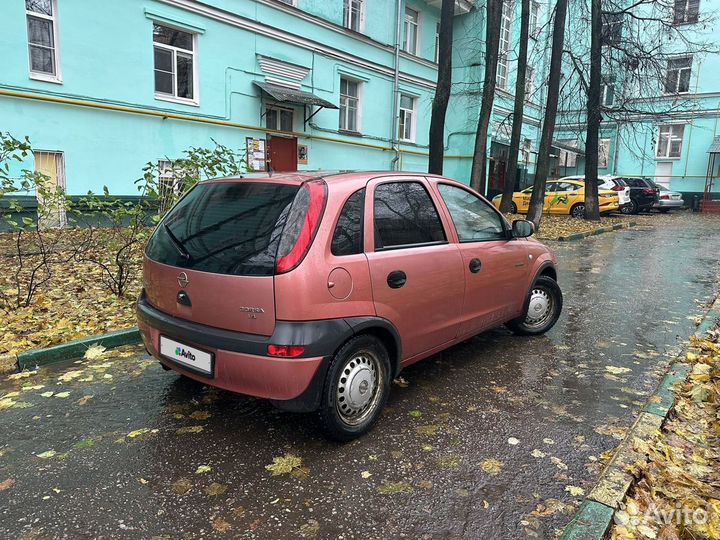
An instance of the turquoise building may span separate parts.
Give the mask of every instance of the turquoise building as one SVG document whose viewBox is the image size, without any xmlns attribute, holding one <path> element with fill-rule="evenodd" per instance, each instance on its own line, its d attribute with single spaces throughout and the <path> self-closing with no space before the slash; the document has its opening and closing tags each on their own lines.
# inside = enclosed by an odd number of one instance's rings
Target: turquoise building
<svg viewBox="0 0 720 540">
<path fill-rule="evenodd" d="M 256 170 L 379 169 L 426 171 L 429 121 L 437 74 L 437 37 L 441 0 L 129 0 L 93 3 L 91 10 L 85 0 L 5 0 L 0 7 L 0 131 L 30 137 L 35 151 L 33 166 L 56 179 L 72 196 L 107 186 L 114 195 L 136 195 L 134 181 L 147 161 L 168 165 L 188 147 L 212 146 L 212 140 L 234 149 L 250 150 L 249 161 Z M 479 105 L 483 67 L 484 9 L 472 0 L 455 1 L 453 87 L 445 134 L 445 174 L 468 183 Z M 510 131 L 520 3 L 505 4 L 497 96 L 488 144 L 491 193 L 502 187 Z M 544 92 L 541 84 L 545 53 L 547 4 L 533 1 L 531 58 L 534 72 L 528 83 L 520 167 L 525 178 L 534 170 Z"/>
<path fill-rule="evenodd" d="M 641 23 L 629 17 L 606 18 L 603 27 L 604 50 L 602 99 L 604 121 L 601 130 L 600 174 L 649 177 L 659 184 L 683 193 L 686 203 L 690 203 L 695 195 L 702 196 L 708 176 L 715 179 L 712 191 L 715 198 L 720 188 L 718 180 L 720 159 L 713 166 L 709 152 L 714 139 L 720 134 L 718 123 L 720 119 L 720 54 L 716 51 L 720 39 L 720 29 L 716 17 L 720 10 L 720 0 L 675 0 L 664 3 Z M 558 142 L 554 172 L 556 176 L 584 174 L 584 114 L 579 112 L 585 104 L 566 100 L 564 114 L 559 117 L 554 139 Z M 628 47 L 628 42 L 641 42 L 650 50 L 656 50 L 652 73 L 632 74 L 632 63 L 627 61 L 621 69 L 622 57 L 611 61 L 608 49 L 613 49 L 613 55 Z M 586 40 L 577 39 L 570 44 L 577 50 L 587 45 Z M 565 72 L 571 73 L 571 63 L 566 59 Z M 644 24 L 646 35 L 637 27 Z"/>
</svg>

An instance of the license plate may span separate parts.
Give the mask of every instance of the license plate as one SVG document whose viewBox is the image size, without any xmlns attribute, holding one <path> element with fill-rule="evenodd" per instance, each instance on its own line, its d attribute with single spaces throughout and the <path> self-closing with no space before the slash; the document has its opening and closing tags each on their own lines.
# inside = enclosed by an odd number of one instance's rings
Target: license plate
<svg viewBox="0 0 720 540">
<path fill-rule="evenodd" d="M 213 371 L 213 354 L 201 350 L 173 340 L 164 336 L 160 336 L 160 354 L 165 357 L 194 371 L 207 375 L 212 375 Z"/>
</svg>

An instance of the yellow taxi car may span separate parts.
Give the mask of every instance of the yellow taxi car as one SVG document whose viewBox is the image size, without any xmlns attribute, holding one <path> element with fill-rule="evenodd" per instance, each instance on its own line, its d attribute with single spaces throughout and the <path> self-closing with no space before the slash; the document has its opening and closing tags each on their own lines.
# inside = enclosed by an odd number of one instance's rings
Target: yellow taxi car
<svg viewBox="0 0 720 540">
<path fill-rule="evenodd" d="M 573 180 L 560 180 L 556 181 L 548 181 L 546 185 L 546 192 L 543 212 L 552 214 L 568 214 L 574 217 L 583 217 L 585 211 L 584 182 Z M 610 190 L 600 189 L 598 193 L 600 214 L 619 210 L 619 200 L 617 192 Z M 533 186 L 512 194 L 512 213 L 528 213 Z M 501 195 L 497 195 L 492 201 L 496 208 L 500 208 Z"/>
</svg>

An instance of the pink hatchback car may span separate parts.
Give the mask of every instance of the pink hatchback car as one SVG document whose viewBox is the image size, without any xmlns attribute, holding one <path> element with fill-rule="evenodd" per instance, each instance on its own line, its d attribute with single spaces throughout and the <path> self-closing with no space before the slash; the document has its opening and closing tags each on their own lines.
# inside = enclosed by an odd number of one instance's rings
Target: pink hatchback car
<svg viewBox="0 0 720 540">
<path fill-rule="evenodd" d="M 542 334 L 556 323 L 562 308 L 562 294 L 556 282 L 555 256 L 547 247 L 532 239 L 533 225 L 521 219 L 510 225 L 490 203 L 463 184 L 438 176 L 396 172 L 335 174 L 303 173 L 257 178 L 227 178 L 204 181 L 189 191 L 161 222 L 149 242 L 144 259 L 144 289 L 136 308 L 145 347 L 166 367 L 210 386 L 267 399 L 286 411 L 318 411 L 324 431 L 335 439 L 350 440 L 369 430 L 382 412 L 393 380 L 403 368 L 481 332 L 505 324 L 517 334 Z"/>
</svg>

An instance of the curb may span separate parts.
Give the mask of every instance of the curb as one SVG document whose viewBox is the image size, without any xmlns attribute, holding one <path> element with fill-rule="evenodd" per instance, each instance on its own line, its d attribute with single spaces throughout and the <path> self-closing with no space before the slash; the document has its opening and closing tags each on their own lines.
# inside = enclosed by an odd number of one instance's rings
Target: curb
<svg viewBox="0 0 720 540">
<path fill-rule="evenodd" d="M 580 233 L 575 233 L 565 236 L 561 236 L 555 239 L 557 241 L 571 241 L 584 239 L 590 236 L 594 236 L 613 231 L 632 227 L 637 225 L 638 222 L 632 221 L 628 223 L 619 223 L 609 226 L 601 227 L 597 229 Z"/>
<path fill-rule="evenodd" d="M 100 344 L 109 349 L 125 345 L 134 344 L 141 341 L 138 327 L 131 328 L 79 339 L 47 348 L 27 351 L 18 354 L 16 364 L 18 372 L 30 367 L 41 366 L 68 359 L 82 357 L 87 349 L 94 344 Z"/>
<path fill-rule="evenodd" d="M 639 415 L 601 474 L 595 485 L 562 533 L 559 540 L 601 540 L 609 529 L 615 511 L 619 506 L 633 482 L 633 477 L 625 470 L 625 466 L 633 463 L 641 457 L 633 449 L 633 443 L 636 438 L 642 439 L 661 428 L 675 401 L 673 386 L 677 383 L 685 380 L 691 369 L 683 360 L 690 347 L 685 347 L 672 361 L 665 375 L 653 394 L 648 398 Z M 693 336 L 701 337 L 711 329 L 720 315 L 720 295 L 718 295 L 704 317 Z"/>
</svg>

